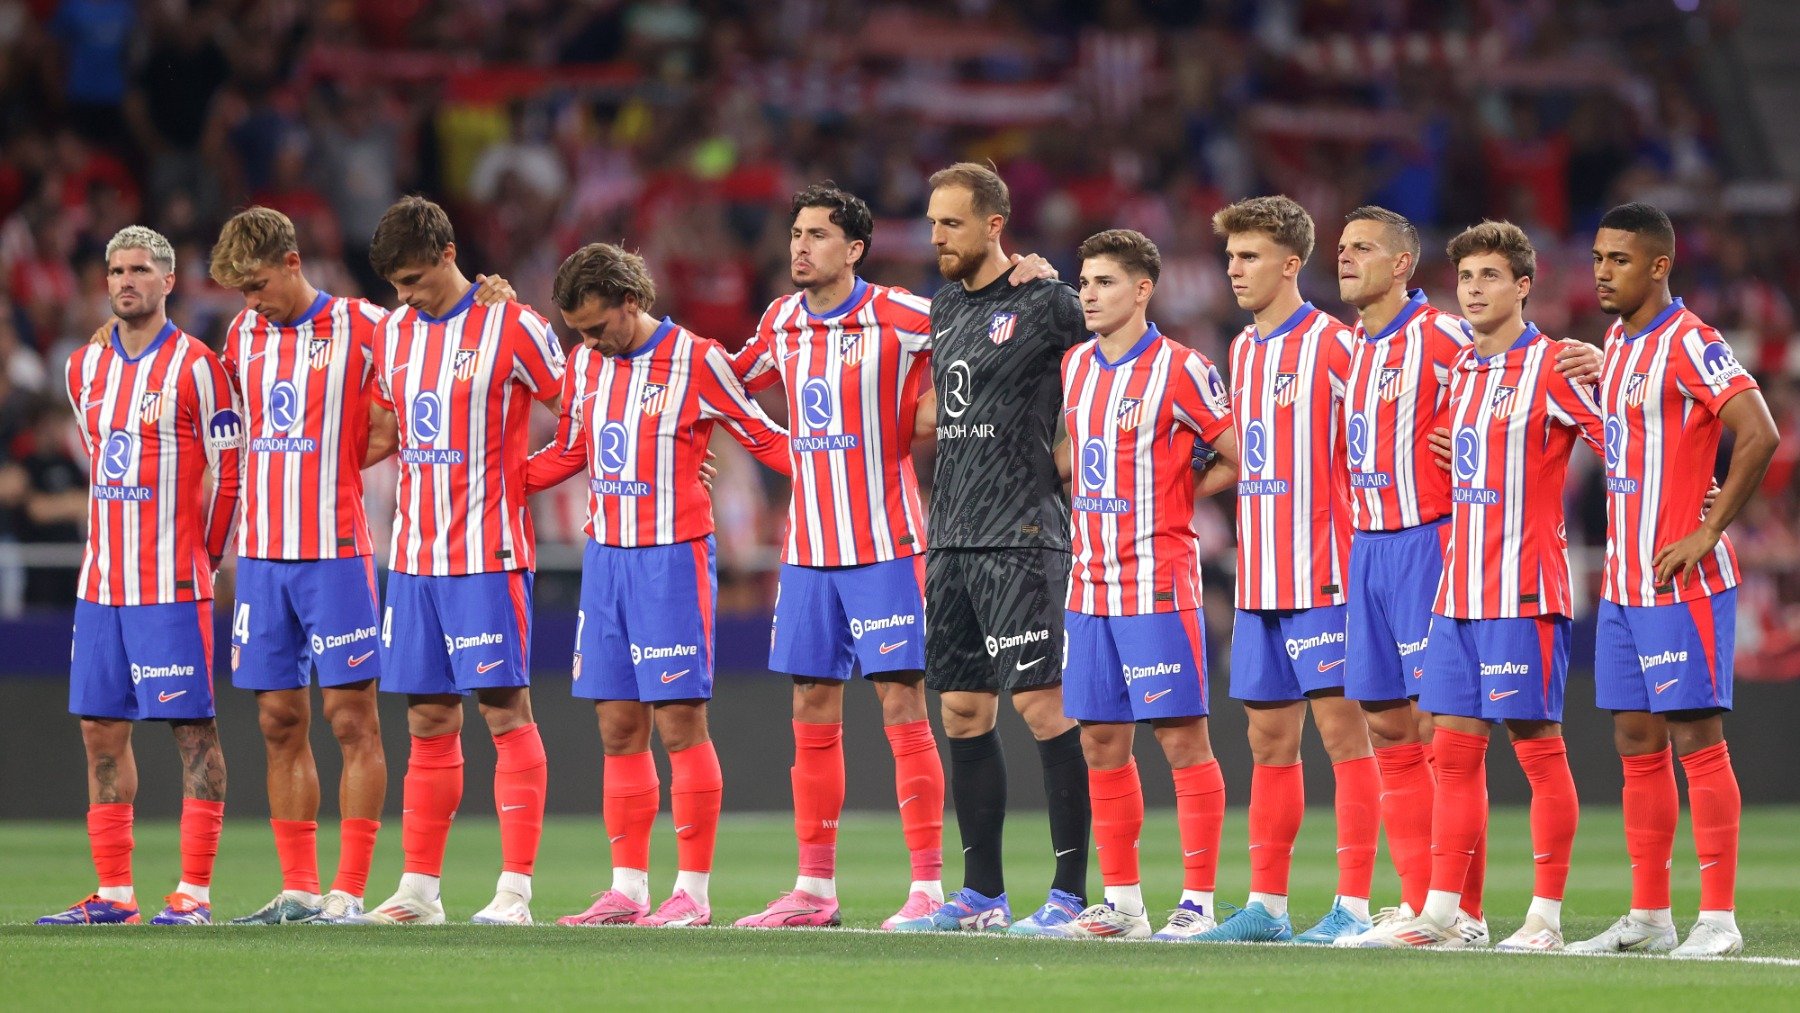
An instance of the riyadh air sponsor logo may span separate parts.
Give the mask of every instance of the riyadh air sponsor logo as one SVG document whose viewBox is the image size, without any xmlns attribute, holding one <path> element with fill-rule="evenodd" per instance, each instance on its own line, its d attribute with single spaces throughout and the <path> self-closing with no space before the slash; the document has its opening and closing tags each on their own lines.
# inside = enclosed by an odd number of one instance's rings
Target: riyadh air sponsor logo
<svg viewBox="0 0 1800 1013">
<path fill-rule="evenodd" d="M 1690 654 L 1686 650 L 1678 651 L 1669 650 L 1658 654 L 1643 654 L 1639 655 L 1640 666 L 1646 672 L 1653 668 L 1668 664 L 1683 663 L 1687 662 Z"/>
<path fill-rule="evenodd" d="M 1135 666 L 1127 664 L 1122 665 L 1122 673 L 1127 686 L 1141 679 L 1163 676 L 1179 675 L 1182 671 L 1183 664 L 1159 662 L 1153 665 Z"/>
<path fill-rule="evenodd" d="M 896 614 L 885 617 L 867 619 L 855 618 L 850 619 L 850 628 L 853 638 L 859 640 L 866 634 L 917 625 L 918 617 L 914 614 Z"/>
<path fill-rule="evenodd" d="M 104 478 L 115 482 L 125 478 L 132 468 L 136 456 L 137 442 L 132 434 L 121 431 L 114 431 L 108 435 L 103 446 L 101 458 L 101 471 Z"/>
<path fill-rule="evenodd" d="M 1656 684 L 1654 688 L 1656 693 L 1660 695 L 1680 681 L 1679 678 L 1674 678 Z"/>
<path fill-rule="evenodd" d="M 1152 704 L 1163 697 L 1173 692 L 1173 688 L 1167 688 L 1153 693 L 1147 691 L 1143 696 L 1143 703 L 1147 705 Z"/>
<path fill-rule="evenodd" d="M 1341 631 L 1327 631 L 1316 636 L 1298 639 L 1290 638 L 1285 641 L 1285 649 L 1291 660 L 1296 660 L 1306 651 L 1332 644 L 1342 644 L 1345 640 L 1345 633 Z"/>
<path fill-rule="evenodd" d="M 314 633 L 310 638 L 312 650 L 315 655 L 320 655 L 329 650 L 350 645 L 361 641 L 375 638 L 379 632 L 377 626 L 370 626 L 342 634 L 322 636 Z"/>
<path fill-rule="evenodd" d="M 1019 634 L 1009 635 L 998 638 L 991 636 L 985 637 L 985 645 L 990 657 L 996 657 L 1001 651 L 1049 640 L 1049 630 L 1032 630 Z"/>
<path fill-rule="evenodd" d="M 268 398 L 266 412 L 269 422 L 277 431 L 285 433 L 292 431 L 303 419 L 301 400 L 295 385 L 287 380 L 281 380 L 271 388 Z"/>
<path fill-rule="evenodd" d="M 674 659 L 698 656 L 698 646 L 690 644 L 678 644 L 667 646 L 641 646 L 633 642 L 630 646 L 631 659 L 634 665 L 649 661 Z"/>
<path fill-rule="evenodd" d="M 1480 437 L 1474 428 L 1464 426 L 1456 432 L 1453 443 L 1453 461 L 1456 480 L 1462 482 L 1471 482 L 1478 476 L 1480 465 Z"/>
<path fill-rule="evenodd" d="M 130 679 L 134 685 L 146 680 L 191 677 L 196 674 L 196 666 L 179 664 L 155 666 L 130 663 Z"/>
<path fill-rule="evenodd" d="M 457 651 L 472 648 L 499 645 L 505 643 L 504 633 L 485 632 L 474 636 L 455 637 L 446 634 L 444 638 L 447 654 L 453 654 Z"/>
<path fill-rule="evenodd" d="M 1498 702 L 1517 694 L 1521 691 L 1516 689 L 1502 691 L 1497 689 L 1494 689 L 1489 691 L 1488 698 L 1490 702 Z"/>
<path fill-rule="evenodd" d="M 1493 677 L 1520 676 L 1530 675 L 1531 667 L 1528 663 L 1517 663 L 1508 661 L 1506 662 L 1491 663 L 1485 662 L 1480 664 L 1479 671 L 1479 676 L 1484 678 Z"/>
</svg>

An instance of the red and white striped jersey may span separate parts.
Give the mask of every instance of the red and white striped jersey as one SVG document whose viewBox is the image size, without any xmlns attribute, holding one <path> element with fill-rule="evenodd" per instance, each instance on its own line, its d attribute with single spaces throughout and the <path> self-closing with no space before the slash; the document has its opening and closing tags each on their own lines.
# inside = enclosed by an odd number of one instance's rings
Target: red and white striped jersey
<svg viewBox="0 0 1800 1013">
<path fill-rule="evenodd" d="M 574 351 L 563 381 L 563 411 L 554 439 L 530 458 L 526 481 L 528 495 L 585 470 L 589 476 L 589 520 L 585 530 L 598 544 L 620 547 L 667 545 L 704 537 L 715 530 L 711 498 L 699 475 L 715 424 L 723 422 L 733 437 L 770 468 L 787 475 L 790 467 L 787 435 L 748 395 L 734 373 L 729 356 L 717 342 L 695 335 L 665 318 L 644 346 L 625 355 L 607 356 L 582 345 Z"/>
<path fill-rule="evenodd" d="M 1708 596 L 1738 585 L 1740 572 L 1728 534 L 1680 585 L 1655 586 L 1655 554 L 1697 529 L 1703 510 L 1703 499 L 1712 478 L 1723 426 L 1717 414 L 1726 402 L 1743 391 L 1757 389 L 1757 383 L 1737 361 L 1725 340 L 1676 299 L 1642 333 L 1626 335 L 1622 322 L 1615 322 L 1605 336 L 1600 398 L 1605 415 L 1606 478 L 1608 493 L 1608 534 L 1603 586 L 1604 599 L 1624 605 L 1643 606 L 1667 604 Z"/>
<path fill-rule="evenodd" d="M 247 437 L 243 474 L 243 516 L 237 545 L 239 557 L 285 560 L 329 559 L 371 555 L 373 548 L 363 503 L 362 466 L 368 440 L 368 398 L 373 382 L 372 338 L 386 311 L 361 299 L 335 298 L 323 292 L 294 323 L 279 323 L 253 311 L 241 311 L 228 329 L 221 357 L 243 400 Z"/>
<path fill-rule="evenodd" d="M 1351 331 L 1340 322 L 1306 302 L 1266 338 L 1252 324 L 1234 339 L 1231 350 L 1231 409 L 1240 451 L 1238 497 L 1237 608 L 1260 610 L 1296 610 L 1343 603 L 1351 528 L 1340 409 L 1349 368 Z"/>
<path fill-rule="evenodd" d="M 783 562 L 806 566 L 846 566 L 910 556 L 925 550 L 925 519 L 911 453 L 916 405 L 921 392 L 929 387 L 930 301 L 901 289 L 869 284 L 858 277 L 846 302 L 821 314 L 810 311 L 803 291 L 774 301 L 764 312 L 755 335 L 733 358 L 735 370 L 753 394 L 782 381 L 786 387 L 791 435 L 793 487 Z"/>
<path fill-rule="evenodd" d="M 243 427 L 227 373 L 217 357 L 203 343 L 168 323 L 136 359 L 127 357 L 115 331 L 107 345 L 85 345 L 70 357 L 66 386 L 91 463 L 88 533 L 77 596 L 96 604 L 120 606 L 183 602 L 213 598 L 213 558 L 221 557 L 229 546 L 239 493 Z M 202 478 L 208 469 L 214 477 L 210 490 Z"/>
<path fill-rule="evenodd" d="M 1367 334 L 1360 320 L 1354 327 L 1344 412 L 1352 523 L 1357 530 L 1388 531 L 1409 528 L 1440 519 L 1450 513 L 1449 478 L 1433 457 L 1427 440 L 1446 404 L 1451 362 L 1469 342 L 1458 317 L 1430 306 L 1422 290 L 1412 290 L 1403 310 L 1379 334 Z"/>
<path fill-rule="evenodd" d="M 1107 362 L 1096 337 L 1067 351 L 1062 366 L 1064 413 L 1072 449 L 1072 571 L 1066 608 L 1091 615 L 1122 616 L 1197 609 L 1201 604 L 1200 554 L 1192 523 L 1194 508 L 1193 450 L 1197 439 L 1211 443 L 1232 427 L 1226 390 L 1215 366 L 1203 355 L 1164 336 L 1154 326 L 1116 362 Z"/>
<path fill-rule="evenodd" d="M 565 360 L 557 338 L 543 317 L 516 301 L 488 308 L 474 304 L 474 287 L 441 319 L 407 306 L 392 312 L 378 329 L 374 346 L 378 403 L 397 411 L 400 466 L 390 568 L 406 574 L 446 576 L 533 568 L 535 561 L 534 535 L 524 493 L 529 411 L 533 400 L 549 400 L 559 393 Z"/>
<path fill-rule="evenodd" d="M 1471 346 L 1461 352 L 1452 367 L 1448 420 L 1452 444 L 1451 527 L 1434 612 L 1454 619 L 1491 619 L 1570 614 L 1571 603 L 1563 497 L 1569 454 L 1578 436 L 1598 451 L 1602 448 L 1602 427 L 1593 389 L 1554 370 L 1559 344 L 1530 325 L 1507 351 L 1486 359 Z"/>
</svg>

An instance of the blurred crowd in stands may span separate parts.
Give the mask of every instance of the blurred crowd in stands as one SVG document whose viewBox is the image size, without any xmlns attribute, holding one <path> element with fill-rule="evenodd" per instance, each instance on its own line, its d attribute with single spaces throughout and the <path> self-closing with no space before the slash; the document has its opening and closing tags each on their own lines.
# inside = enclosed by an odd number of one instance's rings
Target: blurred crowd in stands
<svg viewBox="0 0 1800 1013">
<path fill-rule="evenodd" d="M 1313 212 L 1320 240 L 1302 286 L 1320 306 L 1342 316 L 1330 260 L 1344 212 L 1374 202 L 1409 215 L 1428 236 L 1418 284 L 1454 309 L 1442 237 L 1484 217 L 1506 217 L 1526 227 L 1541 251 L 1530 315 L 1549 332 L 1598 341 L 1608 320 L 1595 309 L 1587 250 L 1598 215 L 1620 200 L 1647 199 L 1672 212 L 1680 234 L 1676 292 L 1730 338 L 1760 377 L 1785 439 L 1765 489 L 1732 531 L 1749 571 L 1740 651 L 1774 678 L 1799 675 L 1800 591 L 1800 417 L 1791 293 L 1800 289 L 1800 241 L 1790 183 L 1751 178 L 1722 133 L 1745 109 L 1717 99 L 1716 40 L 1733 31 L 1728 4 L 1689 14 L 1667 0 L 1193 0 L 952 0 L 878 4 L 831 0 L 0 0 L 0 613 L 28 603 L 64 608 L 74 585 L 66 569 L 17 566 L 19 547 L 80 539 L 86 474 L 60 382 L 68 352 L 107 317 L 101 248 L 116 228 L 138 221 L 168 234 L 178 253 L 172 317 L 215 343 L 242 300 L 205 278 L 215 228 L 236 207 L 271 204 L 297 221 L 307 275 L 324 290 L 391 302 L 392 292 L 368 267 L 365 244 L 384 208 L 402 193 L 425 192 L 450 207 L 465 267 L 504 275 L 542 311 L 560 258 L 585 241 L 612 240 L 642 251 L 659 279 L 659 311 L 736 348 L 768 300 L 786 292 L 787 196 L 808 181 L 830 178 L 866 197 L 878 216 L 867 276 L 927 293 L 937 288 L 923 218 L 926 175 L 957 158 L 993 159 L 1014 190 L 1008 249 L 1041 252 L 1073 278 L 1078 241 L 1104 226 L 1135 226 L 1161 244 L 1165 268 L 1151 314 L 1161 327 L 1218 359 L 1245 317 L 1231 301 L 1209 217 L 1222 203 L 1252 193 L 1287 192 Z M 717 504 L 724 607 L 764 607 L 787 488 L 723 449 Z M 1570 536 L 1591 569 L 1603 527 L 1598 468 L 1580 452 L 1571 492 Z M 584 493 L 572 482 L 535 505 L 545 542 L 580 542 Z M 1226 587 L 1232 546 L 1228 504 L 1212 503 L 1197 518 Z M 387 528 L 392 474 L 370 472 L 371 521 Z"/>
</svg>

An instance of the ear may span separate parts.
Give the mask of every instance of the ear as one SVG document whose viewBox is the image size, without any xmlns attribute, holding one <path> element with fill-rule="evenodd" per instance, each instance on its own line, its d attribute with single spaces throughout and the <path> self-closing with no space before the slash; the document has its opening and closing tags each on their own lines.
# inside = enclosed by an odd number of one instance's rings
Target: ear
<svg viewBox="0 0 1800 1013">
<path fill-rule="evenodd" d="M 443 263 L 448 264 L 455 264 L 457 257 L 457 252 L 455 242 L 446 243 L 442 256 Z"/>
<path fill-rule="evenodd" d="M 288 251 L 284 256 L 283 260 L 284 266 L 290 270 L 298 270 L 301 265 L 301 259 L 298 251 Z"/>
<path fill-rule="evenodd" d="M 1297 278 L 1304 265 L 1303 260 L 1296 254 L 1290 254 L 1284 262 L 1283 271 L 1283 278 L 1288 279 Z"/>
<path fill-rule="evenodd" d="M 1153 295 L 1155 287 L 1155 282 L 1147 277 L 1139 279 L 1137 283 L 1137 300 L 1140 305 L 1147 303 Z"/>
<path fill-rule="evenodd" d="M 1651 270 L 1652 279 L 1659 282 L 1664 281 L 1672 270 L 1672 258 L 1665 254 L 1654 259 Z"/>
<path fill-rule="evenodd" d="M 861 240 L 852 240 L 847 247 L 847 251 L 850 255 L 850 265 L 854 268 L 860 267 L 862 259 L 866 250 L 866 244 Z"/>
<path fill-rule="evenodd" d="M 1529 297 L 1532 288 L 1533 280 L 1531 277 L 1527 276 L 1516 279 L 1516 281 L 1519 286 L 1520 295 L 1522 300 Z"/>
<path fill-rule="evenodd" d="M 1410 278 L 1414 269 L 1414 257 L 1410 251 L 1402 251 L 1396 256 L 1395 265 L 1395 277 L 1403 281 Z"/>
<path fill-rule="evenodd" d="M 1005 217 L 997 213 L 988 216 L 988 237 L 990 241 L 996 240 L 1001 233 L 1005 224 Z"/>
</svg>

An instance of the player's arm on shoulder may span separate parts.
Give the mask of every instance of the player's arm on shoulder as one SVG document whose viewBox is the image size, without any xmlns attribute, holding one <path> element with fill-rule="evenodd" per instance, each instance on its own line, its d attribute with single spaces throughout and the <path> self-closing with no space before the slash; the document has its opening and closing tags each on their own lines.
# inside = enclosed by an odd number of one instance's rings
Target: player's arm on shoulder
<svg viewBox="0 0 1800 1013">
<path fill-rule="evenodd" d="M 701 395 L 702 414 L 721 419 L 734 439 L 764 465 L 785 476 L 793 474 L 789 433 L 766 414 L 761 407 L 748 393 L 736 375 L 728 356 L 720 345 L 708 341 L 702 362 L 697 364 L 695 371 Z"/>
<path fill-rule="evenodd" d="M 1015 252 L 1008 257 L 1011 267 L 1008 276 L 1011 285 L 1016 286 L 1041 279 L 1056 280 L 1060 279 L 1060 275 L 1056 268 L 1045 258 L 1035 253 L 1022 255 Z"/>
<path fill-rule="evenodd" d="M 1558 342 L 1559 348 L 1554 361 L 1555 369 L 1574 382 L 1595 385 L 1599 383 L 1602 365 L 1602 354 L 1599 348 L 1587 342 L 1573 339 L 1564 339 Z"/>
<path fill-rule="evenodd" d="M 1733 447 L 1726 478 L 1715 499 L 1693 531 L 1659 551 L 1653 559 L 1658 586 L 1683 578 L 1714 548 L 1726 529 L 1761 484 L 1780 440 L 1779 433 L 1760 391 L 1752 387 L 1733 396 L 1720 407 L 1719 418 L 1733 434 Z"/>
<path fill-rule="evenodd" d="M 1234 426 L 1228 426 L 1210 442 L 1210 448 L 1215 456 L 1210 463 L 1198 474 L 1195 491 L 1197 497 L 1204 498 L 1235 488 L 1239 472 L 1239 449 Z"/>
<path fill-rule="evenodd" d="M 489 307 L 516 300 L 518 295 L 506 278 L 498 275 L 477 274 L 474 280 L 476 289 L 474 301 L 477 305 Z"/>
</svg>

